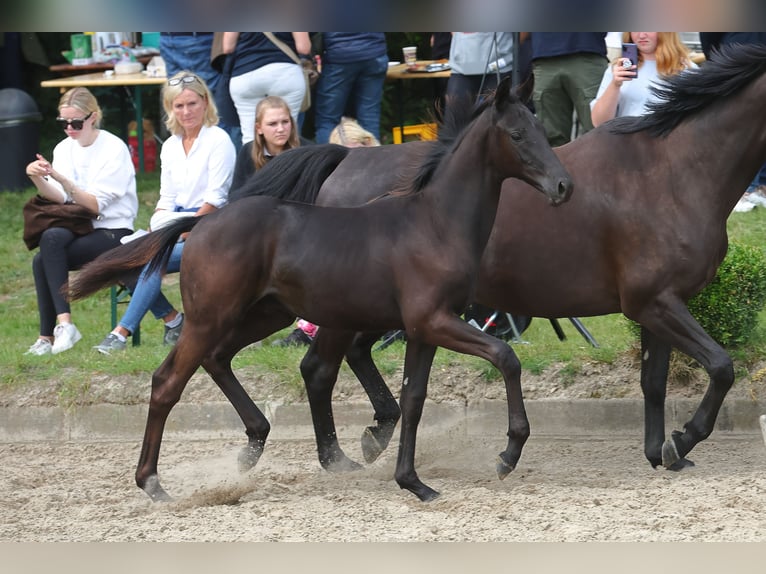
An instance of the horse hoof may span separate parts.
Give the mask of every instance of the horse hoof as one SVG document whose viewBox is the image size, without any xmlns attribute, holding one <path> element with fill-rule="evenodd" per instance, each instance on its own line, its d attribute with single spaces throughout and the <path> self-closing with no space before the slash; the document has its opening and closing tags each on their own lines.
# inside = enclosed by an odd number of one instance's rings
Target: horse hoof
<svg viewBox="0 0 766 574">
<path fill-rule="evenodd" d="M 256 466 L 263 451 L 263 445 L 257 444 L 247 444 L 241 451 L 238 457 L 238 465 L 240 472 L 247 472 Z"/>
<path fill-rule="evenodd" d="M 325 462 L 322 466 L 329 472 L 337 473 L 344 472 L 349 472 L 361 470 L 363 466 L 344 455 L 334 460 Z"/>
<path fill-rule="evenodd" d="M 361 438 L 361 446 L 364 459 L 367 464 L 374 463 L 382 453 L 385 447 L 380 442 L 376 436 L 374 427 L 366 427 Z"/>
<path fill-rule="evenodd" d="M 158 476 L 156 474 L 149 476 L 141 487 L 153 502 L 170 502 L 173 500 L 160 485 Z"/>
<path fill-rule="evenodd" d="M 496 469 L 499 479 L 502 480 L 508 476 L 515 468 L 515 466 L 509 464 L 504 461 L 502 457 L 498 456 L 498 460 L 496 464 Z"/>
<path fill-rule="evenodd" d="M 693 462 L 679 455 L 676 444 L 673 438 L 672 438 L 664 443 L 662 447 L 662 466 L 671 471 L 679 471 L 685 468 L 695 466 Z M 673 433 L 675 435 L 681 433 Z"/>
</svg>

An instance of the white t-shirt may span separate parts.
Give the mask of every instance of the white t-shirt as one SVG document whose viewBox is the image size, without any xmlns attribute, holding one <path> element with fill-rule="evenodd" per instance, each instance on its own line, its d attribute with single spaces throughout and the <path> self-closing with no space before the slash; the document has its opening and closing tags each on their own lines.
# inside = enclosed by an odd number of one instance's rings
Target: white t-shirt
<svg viewBox="0 0 766 574">
<path fill-rule="evenodd" d="M 658 73 L 655 60 L 645 60 L 638 70 L 638 77 L 622 83 L 615 117 L 630 116 L 639 116 L 647 113 L 646 104 L 657 100 L 650 88 L 652 84 L 656 85 L 660 84 L 662 80 Z M 589 103 L 592 111 L 596 101 L 601 97 L 613 80 L 612 64 L 605 71 L 596 98 Z M 696 64 L 690 62 L 690 67 L 697 68 Z"/>
<path fill-rule="evenodd" d="M 181 135 L 172 135 L 163 143 L 160 156 L 161 166 L 160 198 L 157 204 L 157 209 L 198 209 L 204 202 L 220 208 L 227 202 L 236 156 L 234 145 L 226 132 L 217 126 L 203 126 L 188 155 L 184 151 Z"/>
<path fill-rule="evenodd" d="M 108 131 L 100 129 L 94 142 L 88 146 L 82 146 L 76 141 L 68 137 L 54 147 L 52 164 L 53 168 L 74 182 L 76 186 L 95 196 L 98 204 L 100 217 L 93 222 L 94 228 L 133 229 L 138 209 L 138 202 L 136 190 L 135 171 L 128 146 L 123 140 Z M 62 196 L 67 196 L 60 185 L 51 178 L 48 182 L 61 188 Z"/>
</svg>

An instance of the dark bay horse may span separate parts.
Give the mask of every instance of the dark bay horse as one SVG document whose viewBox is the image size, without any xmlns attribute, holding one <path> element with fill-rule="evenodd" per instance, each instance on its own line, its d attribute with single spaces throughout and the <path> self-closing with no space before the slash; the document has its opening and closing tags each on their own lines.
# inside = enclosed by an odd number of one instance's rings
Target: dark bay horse
<svg viewBox="0 0 766 574">
<path fill-rule="evenodd" d="M 658 93 L 661 97 L 652 114 L 638 118 L 619 118 L 608 123 L 555 150 L 572 177 L 577 191 L 570 202 L 553 211 L 521 181 L 505 181 L 494 228 L 481 262 L 475 300 L 489 307 L 521 315 L 547 318 L 591 316 L 621 312 L 641 324 L 641 383 L 645 405 L 645 456 L 654 467 L 679 468 L 687 464 L 686 455 L 712 432 L 720 407 L 734 379 L 732 360 L 690 314 L 685 303 L 712 279 L 727 250 L 726 220 L 766 157 L 766 47 L 735 46 L 723 49 L 700 68 L 671 78 Z M 315 394 L 329 398 L 343 354 L 370 396 L 378 425 L 366 428 L 362 441 L 365 459 L 371 463 L 387 445 L 399 417 L 398 406 L 372 361 L 370 349 L 379 334 L 359 335 L 352 347 L 345 347 L 348 337 L 323 327 L 300 366 L 308 389 L 322 389 Z M 323 171 L 330 174 L 321 188 L 297 185 L 304 193 L 302 200 L 327 205 L 357 205 L 393 186 L 411 156 L 429 148 L 428 141 L 400 145 L 348 150 L 345 158 Z M 664 410 L 669 359 L 673 347 L 698 361 L 709 372 L 710 385 L 694 415 L 681 432 L 675 430 L 666 441 Z M 334 431 L 330 399 L 313 406 L 319 450 L 341 452 Z M 261 193 L 257 180 L 247 192 Z"/>
<path fill-rule="evenodd" d="M 438 346 L 488 359 L 504 376 L 509 406 L 508 446 L 503 456 L 510 469 L 517 461 L 530 431 L 521 395 L 519 360 L 506 344 L 466 324 L 459 316 L 474 295 L 479 259 L 491 232 L 504 179 L 517 176 L 544 194 L 553 206 L 566 201 L 572 190 L 570 178 L 548 145 L 540 124 L 503 82 L 451 145 L 435 146 L 422 163 L 412 188 L 356 208 L 322 207 L 264 197 L 248 197 L 205 217 L 190 217 L 109 252 L 85 267 L 69 287 L 74 300 L 115 282 L 125 270 L 148 263 L 159 267 L 182 232 L 193 230 L 186 241 L 181 266 L 181 288 L 186 324 L 176 345 L 153 375 L 148 419 L 135 482 L 154 500 L 168 499 L 156 472 L 165 421 L 193 373 L 202 365 L 234 406 L 245 424 L 249 442 L 240 457 L 240 466 L 251 469 L 258 461 L 271 426 L 238 382 L 231 368 L 231 360 L 242 348 L 288 326 L 297 315 L 353 337 L 354 332 L 405 328 L 408 335 L 402 398 L 402 433 L 395 475 L 397 484 L 427 501 L 439 494 L 419 480 L 414 465 L 415 442 L 433 356 Z M 325 467 L 344 469 L 358 465 L 329 451 L 321 460 Z M 304 169 L 298 163 L 286 166 L 285 181 L 290 179 L 289 169 Z"/>
</svg>

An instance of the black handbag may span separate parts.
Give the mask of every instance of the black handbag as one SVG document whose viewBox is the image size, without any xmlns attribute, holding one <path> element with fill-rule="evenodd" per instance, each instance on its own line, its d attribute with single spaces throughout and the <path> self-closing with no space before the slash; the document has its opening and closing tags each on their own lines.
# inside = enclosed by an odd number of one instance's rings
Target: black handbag
<svg viewBox="0 0 766 574">
<path fill-rule="evenodd" d="M 59 227 L 68 229 L 77 235 L 85 235 L 94 231 L 93 220 L 99 216 L 83 205 L 72 203 L 67 204 L 54 202 L 36 194 L 23 206 L 23 217 L 24 223 L 23 240 L 29 250 L 36 248 L 39 244 L 40 237 L 44 231 L 51 227 Z"/>
</svg>

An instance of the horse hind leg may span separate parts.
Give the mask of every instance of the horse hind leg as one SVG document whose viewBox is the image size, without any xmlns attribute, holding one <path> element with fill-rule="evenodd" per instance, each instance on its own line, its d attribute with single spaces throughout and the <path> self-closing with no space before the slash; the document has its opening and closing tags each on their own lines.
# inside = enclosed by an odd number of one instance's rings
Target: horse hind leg
<svg viewBox="0 0 766 574">
<path fill-rule="evenodd" d="M 700 442 L 704 440 L 711 434 L 724 399 L 734 380 L 733 364 L 728 354 L 702 328 L 689 312 L 685 304 L 678 299 L 664 305 L 660 311 L 641 318 L 640 323 L 671 345 L 699 362 L 707 371 L 710 381 L 707 391 L 690 421 L 685 424 L 683 431 L 673 431 L 670 439 L 665 441 L 661 450 L 662 465 L 666 468 L 676 470 L 692 463 L 685 460 L 686 455 Z"/>
<path fill-rule="evenodd" d="M 387 447 L 392 437 L 401 414 L 399 406 L 372 359 L 371 350 L 375 342 L 379 339 L 380 333 L 358 333 L 346 354 L 346 359 L 349 366 L 362 385 L 372 404 L 375 412 L 374 417 L 377 425 L 365 427 L 361 439 L 361 445 L 365 462 L 369 464 L 373 463 Z"/>
<path fill-rule="evenodd" d="M 267 301 L 254 306 L 237 325 L 230 328 L 225 337 L 219 340 L 214 351 L 203 361 L 202 365 L 235 409 L 244 425 L 248 443 L 241 451 L 238 457 L 239 470 L 245 473 L 256 466 L 263 452 L 270 429 L 270 424 L 263 413 L 252 400 L 231 369 L 231 360 L 243 348 L 252 343 L 260 340 L 290 325 L 294 319 L 294 315 L 277 304 Z"/>
<path fill-rule="evenodd" d="M 166 420 L 175 404 L 179 401 L 186 384 L 201 363 L 199 359 L 204 353 L 204 348 L 190 343 L 185 344 L 182 337 L 153 375 L 151 396 L 142 448 L 135 475 L 136 484 L 155 502 L 172 500 L 161 485 L 157 471 L 159 455 Z M 184 335 L 189 330 L 186 325 Z M 192 340 L 186 336 L 186 341 Z"/>
<path fill-rule="evenodd" d="M 300 369 L 306 387 L 314 428 L 320 465 L 326 470 L 335 472 L 361 469 L 359 464 L 349 458 L 343 451 L 338 442 L 332 407 L 332 393 L 344 354 L 352 339 L 353 333 L 320 328 L 301 363 Z"/>
</svg>

